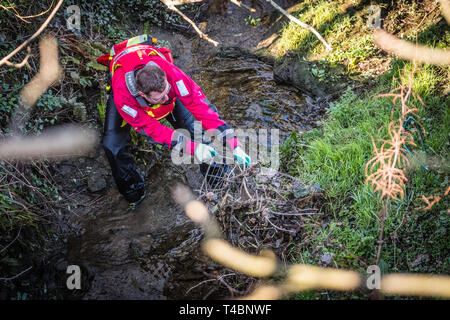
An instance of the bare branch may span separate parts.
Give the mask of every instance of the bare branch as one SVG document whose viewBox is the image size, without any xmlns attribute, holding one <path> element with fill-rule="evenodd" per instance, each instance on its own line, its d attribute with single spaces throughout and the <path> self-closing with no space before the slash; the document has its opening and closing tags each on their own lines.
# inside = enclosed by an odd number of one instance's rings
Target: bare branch
<svg viewBox="0 0 450 320">
<path fill-rule="evenodd" d="M 6 246 L 1 250 L 0 249 L 0 253 L 4 251 L 16 241 L 20 234 L 22 227 L 21 225 L 20 228 L 17 235 L 16 235 L 15 239 Z"/>
<path fill-rule="evenodd" d="M 33 268 L 31 267 L 27 268 L 27 269 L 12 277 L 8 278 L 0 278 L 1 281 L 6 281 L 13 280 L 17 278 L 31 269 Z"/>
<path fill-rule="evenodd" d="M 28 52 L 26 56 L 21 63 L 13 63 L 9 61 L 6 61 L 5 64 L 12 67 L 18 68 L 22 68 L 23 66 L 28 64 L 28 59 L 33 55 L 29 52 L 31 52 L 31 48 L 29 47 L 27 47 L 27 52 Z"/>
<path fill-rule="evenodd" d="M 304 28 L 308 29 L 310 31 L 323 43 L 327 50 L 327 51 L 331 51 L 333 49 L 318 32 L 312 27 L 307 24 L 302 22 L 290 14 L 272 0 L 265 0 L 268 2 L 274 7 L 278 10 L 290 20 Z"/>
<path fill-rule="evenodd" d="M 242 7 L 250 11 L 251 12 L 256 12 L 256 10 L 255 9 L 250 7 L 246 5 L 240 1 L 236 0 L 231 0 L 229 1 L 239 7 Z"/>
<path fill-rule="evenodd" d="M 191 20 L 178 9 L 175 6 L 170 0 L 161 0 L 168 8 L 183 17 L 183 19 L 187 21 L 188 23 L 192 25 L 192 26 L 202 39 L 204 39 L 211 43 L 216 47 L 220 44 L 218 42 L 211 39 L 198 28 L 195 23 Z"/>
<path fill-rule="evenodd" d="M 7 7 L 3 5 L 0 4 L 0 8 L 1 8 L 7 11 L 12 10 L 14 15 L 26 23 L 31 23 L 25 19 L 29 19 L 37 17 L 43 15 L 49 11 L 53 5 L 54 1 L 55 0 L 52 0 L 52 2 L 47 10 L 44 11 L 38 14 L 29 16 L 23 16 L 17 11 L 13 5 L 11 5 Z M 7 2 L 11 4 L 9 1 Z"/>
<path fill-rule="evenodd" d="M 58 10 L 62 4 L 64 0 L 60 0 L 50 15 L 45 22 L 41 26 L 29 39 L 24 42 L 9 54 L 1 60 L 0 61 L 0 66 L 5 65 L 8 60 L 16 54 L 27 45 L 34 39 L 44 30 L 55 15 Z"/>
</svg>

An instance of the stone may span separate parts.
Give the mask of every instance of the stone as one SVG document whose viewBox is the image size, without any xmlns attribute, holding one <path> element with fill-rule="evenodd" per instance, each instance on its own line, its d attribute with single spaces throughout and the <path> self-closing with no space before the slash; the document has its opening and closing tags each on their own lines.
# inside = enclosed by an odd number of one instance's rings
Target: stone
<svg viewBox="0 0 450 320">
<path fill-rule="evenodd" d="M 314 183 L 310 190 L 312 194 L 313 193 L 319 193 L 323 191 L 321 186 L 317 183 L 318 182 Z"/>
<path fill-rule="evenodd" d="M 293 194 L 296 199 L 301 198 L 307 196 L 310 192 L 306 185 L 300 182 L 295 182 L 293 188 Z"/>
<path fill-rule="evenodd" d="M 241 102 L 242 98 L 239 96 L 234 94 L 230 94 L 228 98 L 229 102 L 233 104 L 237 104 Z"/>
<path fill-rule="evenodd" d="M 332 257 L 331 254 L 327 253 L 325 253 L 320 257 L 320 261 L 326 266 L 330 265 L 332 261 Z"/>
<path fill-rule="evenodd" d="M 65 164 L 61 165 L 60 170 L 60 171 L 63 176 L 67 176 L 71 175 L 72 170 L 73 168 L 71 166 L 67 165 L 63 165 Z"/>
<path fill-rule="evenodd" d="M 419 254 L 416 259 L 412 262 L 409 264 L 413 267 L 415 267 L 423 263 L 423 262 L 426 263 L 429 261 L 429 255 L 427 254 Z"/>
<path fill-rule="evenodd" d="M 101 191 L 106 188 L 107 184 L 105 179 L 99 174 L 95 172 L 93 172 L 88 178 L 88 191 L 93 193 Z"/>
<path fill-rule="evenodd" d="M 286 83 L 295 87 L 306 94 L 312 94 L 319 97 L 325 96 L 325 93 L 316 77 L 312 74 L 310 70 L 313 64 L 311 62 L 299 60 L 297 56 L 288 54 L 281 62 L 276 62 L 273 71 L 275 81 L 279 83 Z"/>
</svg>

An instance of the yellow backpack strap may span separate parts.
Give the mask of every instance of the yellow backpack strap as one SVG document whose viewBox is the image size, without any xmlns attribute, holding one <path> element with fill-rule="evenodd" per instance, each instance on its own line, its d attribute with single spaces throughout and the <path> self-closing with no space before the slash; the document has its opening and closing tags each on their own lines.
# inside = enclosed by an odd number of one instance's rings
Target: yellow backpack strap
<svg viewBox="0 0 450 320">
<path fill-rule="evenodd" d="M 157 50 L 152 48 L 149 54 L 149 56 L 152 55 L 158 55 L 165 60 L 167 60 L 165 56 Z"/>
<path fill-rule="evenodd" d="M 148 41 L 148 37 L 149 38 L 147 34 L 143 34 L 132 38 L 127 41 L 127 43 L 126 47 L 128 47 L 134 45 L 143 43 Z"/>
</svg>

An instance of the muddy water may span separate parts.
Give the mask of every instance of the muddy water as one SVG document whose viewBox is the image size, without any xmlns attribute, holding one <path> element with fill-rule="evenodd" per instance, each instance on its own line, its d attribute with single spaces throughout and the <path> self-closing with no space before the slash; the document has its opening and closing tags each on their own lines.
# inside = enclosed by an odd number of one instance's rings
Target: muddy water
<svg viewBox="0 0 450 320">
<path fill-rule="evenodd" d="M 116 192 L 105 206 L 95 213 L 95 219 L 87 218 L 82 224 L 81 236 L 72 238 L 68 245 L 68 264 L 76 264 L 80 266 L 84 275 L 83 282 L 84 299 L 165 299 L 170 298 L 199 299 L 205 295 L 206 286 L 185 295 L 188 290 L 202 280 L 203 276 L 196 268 L 206 259 L 200 255 L 199 244 L 203 232 L 191 223 L 179 206 L 174 203 L 171 197 L 171 187 L 178 182 L 184 182 L 195 188 L 199 187 L 198 182 L 201 178 L 194 168 L 187 168 L 186 174 L 182 173 L 185 179 L 179 177 L 179 173 L 173 172 L 169 164 L 163 169 L 155 167 L 149 174 L 147 199 L 136 209 L 129 212 L 127 203 Z"/>
<path fill-rule="evenodd" d="M 308 128 L 302 122 L 302 114 L 307 106 L 305 99 L 296 88 L 275 84 L 272 66 L 238 48 L 227 48 L 221 50 L 212 58 L 208 59 L 201 69 L 192 71 L 192 77 L 202 88 L 208 97 L 218 108 L 222 117 L 235 129 L 280 129 L 280 136 L 284 139 L 292 131 L 303 131 Z"/>
<path fill-rule="evenodd" d="M 213 281 L 204 274 L 212 270 L 221 272 L 220 266 L 216 266 L 201 253 L 200 246 L 202 231 L 188 220 L 179 206 L 174 203 L 171 196 L 171 188 L 177 181 L 187 184 L 194 190 L 199 189 L 202 178 L 196 166 L 177 167 L 172 165 L 166 152 L 166 159 L 163 165 L 158 164 L 146 174 L 148 197 L 137 209 L 131 212 L 127 211 L 127 204 L 114 188 L 110 189 L 110 194 L 95 213 L 81 222 L 82 230 L 80 235 L 69 240 L 68 245 L 68 263 L 79 265 L 84 273 L 82 299 L 188 299 L 223 298 L 228 296 L 228 291 L 217 281 Z M 207 59 L 203 59 L 204 63 L 188 70 L 188 74 L 202 87 L 209 100 L 217 106 L 222 117 L 234 128 L 253 128 L 280 129 L 281 140 L 294 130 L 303 131 L 307 127 L 302 124 L 302 113 L 306 107 L 305 99 L 293 88 L 277 85 L 273 80 L 272 66 L 236 48 L 229 48 L 218 52 Z"/>
</svg>

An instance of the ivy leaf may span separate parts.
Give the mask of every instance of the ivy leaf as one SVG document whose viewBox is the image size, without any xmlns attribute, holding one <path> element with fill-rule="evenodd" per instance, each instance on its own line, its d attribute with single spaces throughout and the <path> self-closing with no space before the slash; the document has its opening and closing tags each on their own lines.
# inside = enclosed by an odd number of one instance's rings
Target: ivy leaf
<svg viewBox="0 0 450 320">
<path fill-rule="evenodd" d="M 87 66 L 92 68 L 98 71 L 106 71 L 107 69 L 107 67 L 103 65 L 96 62 L 91 61 L 91 62 L 88 63 Z"/>
<path fill-rule="evenodd" d="M 80 76 L 79 73 L 78 73 L 74 71 L 70 72 L 70 75 L 74 81 L 78 82 L 80 80 Z"/>
</svg>

